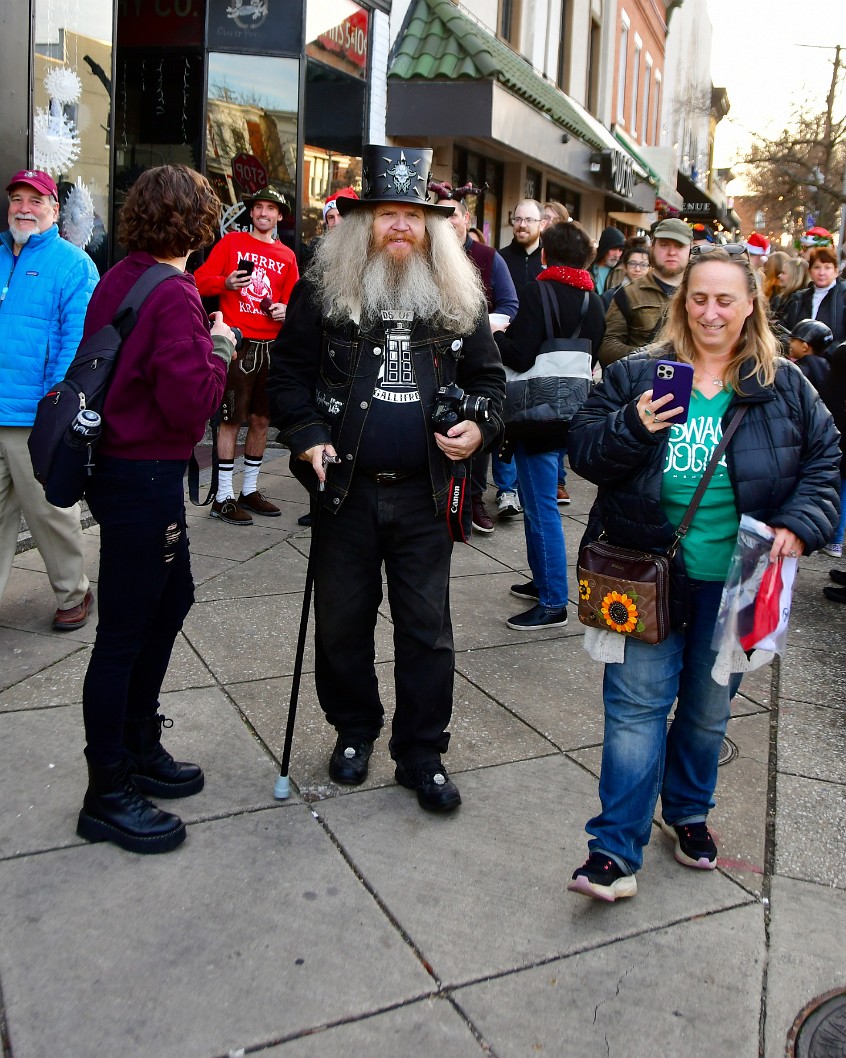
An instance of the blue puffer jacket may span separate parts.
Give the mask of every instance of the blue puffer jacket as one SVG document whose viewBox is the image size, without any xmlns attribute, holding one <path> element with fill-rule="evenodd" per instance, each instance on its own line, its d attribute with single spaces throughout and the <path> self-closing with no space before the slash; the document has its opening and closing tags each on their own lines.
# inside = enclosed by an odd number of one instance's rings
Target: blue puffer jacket
<svg viewBox="0 0 846 1058">
<path fill-rule="evenodd" d="M 734 395 L 723 418 L 724 428 L 741 402 L 749 407 L 728 447 L 726 457 L 738 515 L 747 514 L 774 527 L 786 527 L 801 539 L 807 553 L 821 548 L 831 539 L 840 517 L 838 434 L 830 413 L 800 371 L 786 360 L 778 359 L 774 384 L 764 388 L 753 378 L 743 380 L 744 395 Z M 675 532 L 659 502 L 669 431 L 651 433 L 642 425 L 635 406 L 639 396 L 652 386 L 655 356 L 641 351 L 610 365 L 569 428 L 568 456 L 575 472 L 600 486 L 585 539 L 595 539 L 604 528 L 612 544 L 655 552 L 667 550 Z M 661 358 L 675 359 L 673 352 L 662 348 Z"/>
<path fill-rule="evenodd" d="M 0 233 L 0 289 L 8 288 L 0 306 L 0 426 L 32 426 L 37 403 L 53 384 L 62 379 L 81 339 L 87 305 L 98 279 L 97 271 L 87 254 L 60 237 L 58 227 L 54 225 L 44 233 L 33 235 L 15 259 L 12 238 L 8 231 Z"/>
</svg>

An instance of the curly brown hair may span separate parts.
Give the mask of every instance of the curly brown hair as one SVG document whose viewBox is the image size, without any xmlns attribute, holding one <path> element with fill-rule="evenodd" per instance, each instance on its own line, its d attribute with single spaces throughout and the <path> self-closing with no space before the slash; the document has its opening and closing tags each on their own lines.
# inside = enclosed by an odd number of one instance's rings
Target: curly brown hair
<svg viewBox="0 0 846 1058">
<path fill-rule="evenodd" d="M 221 212 L 221 203 L 207 179 L 198 172 L 181 163 L 150 168 L 141 174 L 129 191 L 121 211 L 117 239 L 131 251 L 143 251 L 159 258 L 181 257 L 202 246 L 213 242 Z"/>
</svg>

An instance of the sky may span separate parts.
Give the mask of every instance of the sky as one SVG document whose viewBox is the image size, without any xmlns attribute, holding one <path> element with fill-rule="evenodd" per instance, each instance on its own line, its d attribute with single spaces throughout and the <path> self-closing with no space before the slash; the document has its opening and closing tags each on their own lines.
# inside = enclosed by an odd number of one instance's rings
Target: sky
<svg viewBox="0 0 846 1058">
<path fill-rule="evenodd" d="M 840 85 L 834 117 L 846 115 L 846 0 L 685 0 L 689 3 L 707 3 L 713 29 L 711 72 L 714 85 L 726 87 L 731 107 L 729 115 L 718 124 L 715 142 L 715 168 L 730 167 L 750 143 L 753 133 L 774 135 L 790 124 L 790 113 L 806 99 L 823 111 L 830 84 L 835 44 L 842 44 Z M 827 51 L 798 45 L 824 45 Z"/>
</svg>

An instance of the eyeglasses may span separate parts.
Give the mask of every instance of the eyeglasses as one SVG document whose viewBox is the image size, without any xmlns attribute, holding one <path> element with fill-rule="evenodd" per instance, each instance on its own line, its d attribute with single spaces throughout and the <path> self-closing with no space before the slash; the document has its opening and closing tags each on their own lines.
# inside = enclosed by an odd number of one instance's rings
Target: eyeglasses
<svg viewBox="0 0 846 1058">
<path fill-rule="evenodd" d="M 540 225 L 541 220 L 537 218 L 516 217 L 516 216 L 512 218 L 512 226 L 516 227 L 521 225 L 530 226 Z"/>
<path fill-rule="evenodd" d="M 713 244 L 710 243 L 691 247 L 690 256 L 700 256 L 716 250 L 723 250 L 731 256 L 736 256 L 747 255 L 747 249 L 743 244 L 739 243 Z"/>
<path fill-rule="evenodd" d="M 625 267 L 635 270 L 644 270 L 648 269 L 649 265 L 649 261 L 638 261 L 630 259 L 626 264 Z"/>
</svg>

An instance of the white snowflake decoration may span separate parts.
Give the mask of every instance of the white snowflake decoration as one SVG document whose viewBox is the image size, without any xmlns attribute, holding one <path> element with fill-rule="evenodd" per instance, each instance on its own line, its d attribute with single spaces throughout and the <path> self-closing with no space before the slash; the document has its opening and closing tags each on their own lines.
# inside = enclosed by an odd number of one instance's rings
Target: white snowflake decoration
<svg viewBox="0 0 846 1058">
<path fill-rule="evenodd" d="M 33 126 L 33 151 L 35 168 L 47 171 L 54 175 L 66 172 L 79 156 L 81 147 L 74 123 L 65 117 L 58 102 L 53 100 L 49 110 L 42 108 L 36 108 Z"/>
<path fill-rule="evenodd" d="M 94 232 L 95 214 L 93 199 L 82 179 L 78 177 L 74 186 L 67 197 L 61 211 L 61 232 L 63 237 L 72 244 L 82 249 L 88 245 Z"/>
<path fill-rule="evenodd" d="M 50 70 L 44 78 L 44 85 L 49 98 L 63 104 L 75 103 L 80 99 L 82 91 L 82 83 L 75 70 L 69 67 L 58 67 Z"/>
</svg>

